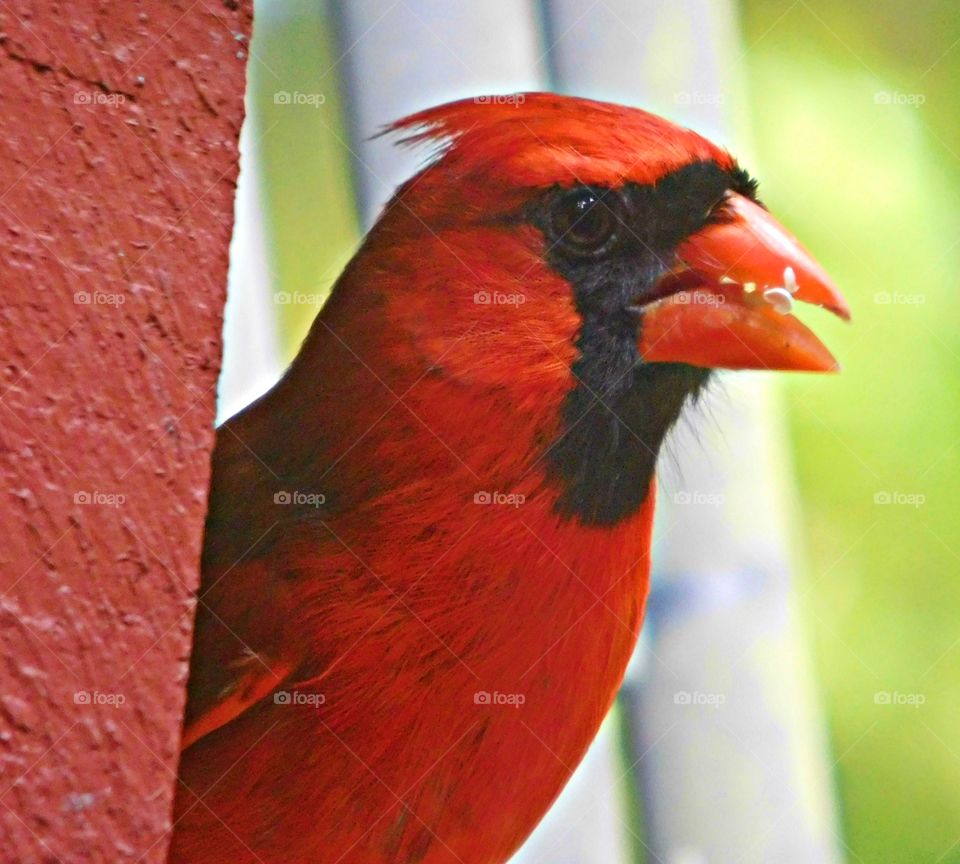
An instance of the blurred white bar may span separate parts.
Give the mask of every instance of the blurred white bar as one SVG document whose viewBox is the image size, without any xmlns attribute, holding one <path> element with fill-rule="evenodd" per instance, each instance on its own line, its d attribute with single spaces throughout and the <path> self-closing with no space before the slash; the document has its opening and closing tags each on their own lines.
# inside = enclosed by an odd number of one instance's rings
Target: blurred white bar
<svg viewBox="0 0 960 864">
<path fill-rule="evenodd" d="M 363 212 L 369 225 L 398 184 L 413 174 L 423 162 L 423 153 L 398 149 L 390 138 L 369 139 L 387 123 L 429 106 L 469 96 L 544 89 L 539 28 L 534 3 L 522 0 L 476 3 L 452 3 L 441 0 L 352 0 L 330 5 L 336 13 L 345 83 L 345 114 L 352 127 L 358 184 Z"/>
<path fill-rule="evenodd" d="M 699 411 L 692 412 L 673 436 L 661 468 L 659 540 L 655 554 L 656 570 L 646 626 L 646 672 L 639 685 L 625 694 L 633 711 L 640 779 L 650 846 L 666 864 L 737 861 L 741 864 L 836 864 L 839 860 L 826 740 L 810 672 L 808 649 L 798 625 L 790 577 L 791 523 L 796 525 L 780 398 L 755 375 L 729 373 Z"/>
<path fill-rule="evenodd" d="M 218 384 L 217 423 L 221 423 L 266 391 L 278 378 L 282 370 L 276 327 L 275 310 L 270 293 L 273 282 L 267 262 L 267 251 L 260 199 L 259 167 L 251 133 L 254 126 L 248 99 L 248 116 L 244 123 L 240 138 L 240 169 L 235 208 L 235 222 L 230 251 L 227 300 L 224 315 L 224 348 L 222 368 Z"/>
<path fill-rule="evenodd" d="M 630 861 L 631 833 L 638 831 L 638 826 L 633 824 L 622 799 L 623 787 L 631 779 L 618 747 L 618 719 L 612 713 L 607 719 L 583 763 L 575 773 L 559 799 L 518 854 L 512 860 L 512 864 L 623 864 Z"/>
<path fill-rule="evenodd" d="M 630 711 L 650 859 L 668 864 L 834 864 L 838 860 L 827 748 L 809 672 L 807 648 L 797 627 L 789 575 L 791 483 L 778 399 L 766 380 L 745 374 L 708 395 L 668 441 L 661 464 L 654 582 L 641 649 L 625 692 L 624 708 Z M 564 92 L 632 104 L 662 113 L 723 143 L 731 143 L 745 113 L 734 5 L 724 0 L 608 0 L 590 6 L 571 0 L 546 2 L 554 71 Z"/>
<path fill-rule="evenodd" d="M 605 0 L 591 6 L 575 0 L 545 0 L 545 16 L 551 49 L 548 60 L 559 87 L 565 92 L 641 107 L 692 127 L 722 144 L 729 139 L 737 105 L 729 97 L 740 90 L 738 56 L 730 49 L 739 43 L 732 5 L 726 0 L 649 0 L 640 4 L 634 0 Z"/>
</svg>

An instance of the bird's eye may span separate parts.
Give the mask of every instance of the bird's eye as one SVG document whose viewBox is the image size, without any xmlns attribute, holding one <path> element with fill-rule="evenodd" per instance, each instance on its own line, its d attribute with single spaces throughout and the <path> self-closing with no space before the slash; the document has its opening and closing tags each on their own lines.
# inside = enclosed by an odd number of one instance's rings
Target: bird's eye
<svg viewBox="0 0 960 864">
<path fill-rule="evenodd" d="M 581 187 L 561 193 L 552 205 L 549 216 L 549 229 L 551 244 L 571 255 L 595 257 L 611 249 L 617 242 L 623 223 L 618 196 L 614 193 Z"/>
<path fill-rule="evenodd" d="M 709 207 L 705 216 L 705 220 L 706 224 L 720 224 L 731 221 L 735 217 L 735 213 L 732 209 L 729 202 L 729 193 L 725 192 L 717 201 Z"/>
</svg>

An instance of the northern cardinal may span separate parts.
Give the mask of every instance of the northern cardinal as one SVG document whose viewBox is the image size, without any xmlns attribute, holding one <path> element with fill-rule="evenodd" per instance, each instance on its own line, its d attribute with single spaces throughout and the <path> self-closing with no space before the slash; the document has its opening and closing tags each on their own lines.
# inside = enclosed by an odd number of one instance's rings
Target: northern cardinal
<svg viewBox="0 0 960 864">
<path fill-rule="evenodd" d="M 716 368 L 831 371 L 837 364 L 822 343 L 789 312 L 793 300 L 810 302 L 848 318 L 846 302 L 819 266 L 756 199 L 756 184 L 730 154 L 701 136 L 644 111 L 543 92 L 507 99 L 469 99 L 424 111 L 393 124 L 392 130 L 438 147 L 432 162 L 399 189 L 339 280 L 293 364 L 273 389 L 217 431 L 171 856 L 173 864 L 417 864 L 503 862 L 522 843 L 571 776 L 611 705 L 640 630 L 647 589 L 656 456 L 666 433 Z"/>
</svg>

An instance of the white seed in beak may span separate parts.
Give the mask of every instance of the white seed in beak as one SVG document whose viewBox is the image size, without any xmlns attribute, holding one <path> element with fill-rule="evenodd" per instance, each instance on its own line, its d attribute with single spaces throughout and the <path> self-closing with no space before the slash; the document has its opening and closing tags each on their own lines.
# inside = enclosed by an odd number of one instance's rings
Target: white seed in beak
<svg viewBox="0 0 960 864">
<path fill-rule="evenodd" d="M 771 304 L 778 313 L 786 315 L 792 312 L 793 308 L 793 300 L 792 293 L 785 288 L 781 287 L 768 288 L 763 292 L 763 296 L 766 301 Z"/>
<path fill-rule="evenodd" d="M 784 288 L 791 294 L 796 294 L 798 290 L 798 285 L 794 269 L 790 266 L 786 266 L 783 273 Z"/>
</svg>

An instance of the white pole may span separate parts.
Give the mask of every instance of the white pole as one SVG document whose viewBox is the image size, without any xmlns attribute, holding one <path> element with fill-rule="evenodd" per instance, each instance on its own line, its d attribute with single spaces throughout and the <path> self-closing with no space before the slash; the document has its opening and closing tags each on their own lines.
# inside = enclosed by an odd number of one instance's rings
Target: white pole
<svg viewBox="0 0 960 864">
<path fill-rule="evenodd" d="M 496 0 L 480 3 L 452 3 L 441 0 L 354 0 L 330 5 L 336 17 L 345 88 L 345 115 L 352 128 L 352 143 L 362 208 L 368 226 L 399 183 L 415 173 L 423 161 L 423 153 L 400 149 L 390 138 L 369 139 L 388 123 L 421 109 L 469 96 L 543 89 L 545 82 L 540 56 L 540 37 L 534 4 L 525 0 Z"/>
</svg>

